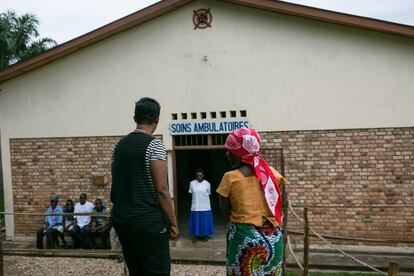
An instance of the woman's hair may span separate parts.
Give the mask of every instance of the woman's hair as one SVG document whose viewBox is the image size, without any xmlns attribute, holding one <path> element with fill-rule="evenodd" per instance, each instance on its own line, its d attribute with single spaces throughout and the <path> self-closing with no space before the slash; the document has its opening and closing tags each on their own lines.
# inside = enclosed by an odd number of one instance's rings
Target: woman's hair
<svg viewBox="0 0 414 276">
<path fill-rule="evenodd" d="M 135 107 L 134 120 L 137 124 L 151 124 L 158 120 L 160 115 L 160 109 L 161 109 L 160 105 L 157 101 L 153 99 L 148 97 L 144 97 L 135 103 Z"/>
</svg>

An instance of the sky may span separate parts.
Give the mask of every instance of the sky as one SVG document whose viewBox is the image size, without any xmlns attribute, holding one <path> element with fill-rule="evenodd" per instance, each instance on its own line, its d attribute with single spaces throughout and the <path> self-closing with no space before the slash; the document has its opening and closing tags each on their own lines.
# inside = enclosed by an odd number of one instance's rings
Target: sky
<svg viewBox="0 0 414 276">
<path fill-rule="evenodd" d="M 4 12 L 9 9 L 13 9 L 19 14 L 28 13 L 32 13 L 36 15 L 40 21 L 40 25 L 39 29 L 41 37 L 48 37 L 56 40 L 59 44 L 75 38 L 132 13 L 154 3 L 159 2 L 156 0 L 121 0 L 117 1 L 109 0 L 74 0 L 68 1 L 46 0 L 0 0 L 0 12 Z M 373 18 L 414 26 L 414 0 L 289 0 L 289 2 L 330 10 Z"/>
</svg>

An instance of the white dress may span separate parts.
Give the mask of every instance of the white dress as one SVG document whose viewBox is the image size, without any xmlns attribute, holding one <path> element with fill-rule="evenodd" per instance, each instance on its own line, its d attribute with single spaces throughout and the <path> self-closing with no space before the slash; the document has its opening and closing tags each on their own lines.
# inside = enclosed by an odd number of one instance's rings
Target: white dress
<svg viewBox="0 0 414 276">
<path fill-rule="evenodd" d="M 210 197 L 211 189 L 210 184 L 208 181 L 204 180 L 202 182 L 198 182 L 198 180 L 194 180 L 190 182 L 189 193 L 190 193 L 192 194 L 192 198 L 191 211 L 210 211 L 211 209 L 210 200 L 209 195 Z"/>
<path fill-rule="evenodd" d="M 192 195 L 192 200 L 190 220 L 189 227 L 189 232 L 191 236 L 200 237 L 207 237 L 210 235 L 214 234 L 214 228 L 209 195 L 210 197 L 211 189 L 209 181 L 203 180 L 202 182 L 198 182 L 198 180 L 194 180 L 190 182 L 189 193 L 193 194 Z"/>
</svg>

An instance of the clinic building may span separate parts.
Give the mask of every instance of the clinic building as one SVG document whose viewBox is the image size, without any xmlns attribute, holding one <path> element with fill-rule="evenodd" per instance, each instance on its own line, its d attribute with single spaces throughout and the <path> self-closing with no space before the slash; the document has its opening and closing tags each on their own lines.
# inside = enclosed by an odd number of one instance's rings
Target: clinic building
<svg viewBox="0 0 414 276">
<path fill-rule="evenodd" d="M 110 151 L 118 139 L 134 129 L 133 114 L 135 100 L 147 96 L 157 99 L 162 106 L 160 122 L 155 135 L 163 141 L 167 149 L 170 188 L 179 218 L 182 223 L 188 219 L 191 201 L 188 192 L 188 185 L 198 168 L 204 169 L 214 191 L 224 172 L 230 169 L 225 158 L 223 146 L 227 134 L 236 127 L 247 126 L 257 129 L 262 137 L 263 156 L 291 181 L 286 188 L 293 205 L 344 205 L 349 206 L 388 205 L 401 206 L 393 208 L 369 208 L 313 209 L 310 216 L 311 225 L 324 234 L 383 239 L 414 240 L 414 210 L 401 205 L 414 205 L 414 27 L 328 11 L 277 1 L 254 0 L 212 1 L 165 0 L 58 46 L 38 56 L 0 71 L 0 123 L 1 159 L 5 208 L 7 212 L 43 212 L 48 204 L 48 196 L 53 192 L 60 194 L 62 204 L 68 197 L 77 200 L 81 192 L 86 192 L 91 200 L 99 196 L 109 205 L 110 183 Z M 6 232 L 9 239 L 33 236 L 42 219 L 7 215 Z M 216 194 L 212 193 L 211 200 L 217 224 L 221 223 Z M 289 226 L 298 229 L 299 224 L 292 219 Z"/>
</svg>

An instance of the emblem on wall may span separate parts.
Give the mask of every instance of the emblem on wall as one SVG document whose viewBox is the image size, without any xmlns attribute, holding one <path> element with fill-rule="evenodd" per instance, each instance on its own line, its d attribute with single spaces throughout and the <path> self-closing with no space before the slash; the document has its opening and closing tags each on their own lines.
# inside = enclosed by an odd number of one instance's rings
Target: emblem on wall
<svg viewBox="0 0 414 276">
<path fill-rule="evenodd" d="M 210 9 L 200 8 L 202 9 L 194 10 L 193 13 L 193 19 L 194 29 L 204 29 L 208 27 L 211 27 L 212 17 L 212 13 L 211 15 Z"/>
</svg>

